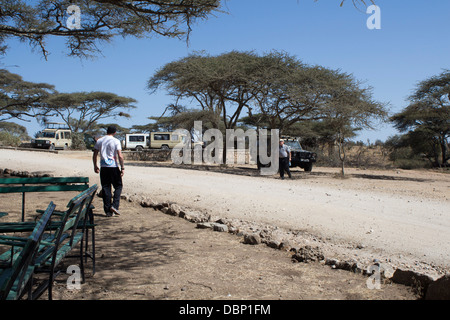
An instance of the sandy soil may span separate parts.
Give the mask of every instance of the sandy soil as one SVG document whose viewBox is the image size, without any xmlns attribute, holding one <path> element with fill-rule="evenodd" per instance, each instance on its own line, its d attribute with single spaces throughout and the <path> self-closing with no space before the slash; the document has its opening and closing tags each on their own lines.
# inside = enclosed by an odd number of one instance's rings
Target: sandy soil
<svg viewBox="0 0 450 320">
<path fill-rule="evenodd" d="M 326 256 L 344 259 L 355 259 L 369 266 L 375 258 L 392 267 L 418 271 L 436 278 L 450 270 L 450 175 L 434 171 L 418 171 L 388 170 L 382 171 L 347 169 L 348 178 L 337 178 L 338 168 L 314 168 L 311 174 L 294 169 L 292 180 L 280 180 L 277 176 L 261 177 L 252 166 L 194 168 L 186 166 L 177 168 L 167 163 L 134 163 L 127 161 L 124 193 L 131 195 L 145 195 L 159 202 L 167 201 L 174 202 L 185 208 L 209 213 L 214 217 L 278 227 L 280 237 L 287 237 L 301 244 L 309 244 L 321 247 Z M 90 152 L 62 152 L 58 154 L 3 149 L 0 153 L 0 168 L 45 172 L 58 176 L 81 175 L 90 177 L 93 184 L 100 179 L 93 171 Z M 119 218 L 128 221 L 135 215 L 138 220 L 130 222 L 130 228 L 147 222 L 143 214 L 136 214 L 137 207 Z M 239 245 L 239 240 L 232 238 L 239 250 L 270 250 L 267 257 L 284 253 L 268 248 L 251 247 Z M 151 298 L 172 297 L 168 294 L 170 287 L 158 294 L 150 287 Z M 188 223 L 190 230 L 183 234 L 193 237 L 197 234 L 206 232 L 195 229 Z M 204 283 L 194 276 L 191 283 Z M 153 224 L 154 232 L 164 232 Z M 212 295 L 206 298 L 226 297 L 225 295 Z M 207 292 L 214 286 L 204 285 Z M 226 234 L 220 234 L 225 238 L 234 236 Z M 251 294 L 241 298 L 255 298 Z M 293 299 L 306 296 L 301 294 Z M 111 298 L 121 298 L 112 294 Z M 122 231 L 127 234 L 125 225 Z M 241 261 L 236 258 L 229 261 Z"/>
</svg>

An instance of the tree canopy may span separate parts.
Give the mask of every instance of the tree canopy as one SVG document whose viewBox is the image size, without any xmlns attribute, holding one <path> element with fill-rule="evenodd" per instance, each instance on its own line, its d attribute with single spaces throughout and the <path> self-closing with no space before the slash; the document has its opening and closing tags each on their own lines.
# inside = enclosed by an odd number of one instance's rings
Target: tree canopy
<svg viewBox="0 0 450 320">
<path fill-rule="evenodd" d="M 402 111 L 394 115 L 391 119 L 397 129 L 401 132 L 421 132 L 421 136 L 426 136 L 435 144 L 439 146 L 441 157 L 441 161 L 437 161 L 434 165 L 445 165 L 447 161 L 450 157 L 448 153 L 450 133 L 450 70 L 445 70 L 440 74 L 429 78 L 419 83 L 416 87 L 414 92 L 409 98 L 409 105 Z"/>
<path fill-rule="evenodd" d="M 15 38 L 28 43 L 34 48 L 39 49 L 45 58 L 49 54 L 46 41 L 50 37 L 58 37 L 66 40 L 66 46 L 70 56 L 89 57 L 101 51 L 98 47 L 98 43 L 111 41 L 115 36 L 143 38 L 155 35 L 188 39 L 192 24 L 199 20 L 204 20 L 220 10 L 223 1 L 219 0 L 142 0 L 138 1 L 128 0 L 80 0 L 76 2 L 69 0 L 38 0 L 34 1 L 16 0 L 0 0 L 0 54 L 4 53 L 9 39 Z M 365 5 L 374 0 L 351 0 L 354 6 Z M 77 13 L 79 19 L 75 27 L 70 22 Z M 337 0 L 342 7 L 347 0 Z"/>
<path fill-rule="evenodd" d="M 143 0 L 139 1 L 125 0 L 80 0 L 75 3 L 70 0 L 40 0 L 36 1 L 12 0 L 2 0 L 0 12 L 0 44 L 5 45 L 9 38 L 16 38 L 28 42 L 34 47 L 39 49 L 45 57 L 48 53 L 45 40 L 50 36 L 66 38 L 69 55 L 80 56 L 88 56 L 98 51 L 97 44 L 102 41 L 109 41 L 116 36 L 129 37 L 147 37 L 155 34 L 168 37 L 182 37 L 189 34 L 193 22 L 199 19 L 204 19 L 220 7 L 220 0 Z M 81 13 L 80 28 L 72 28 L 67 22 L 72 13 L 68 10 L 71 5 L 76 5 Z"/>
<path fill-rule="evenodd" d="M 74 132 L 85 132 L 93 129 L 99 120 L 112 117 L 121 117 L 130 118 L 129 114 L 124 111 L 135 108 L 134 103 L 137 101 L 128 97 L 122 97 L 113 93 L 93 91 L 95 92 L 57 93 L 51 96 L 47 101 L 47 114 L 58 115 L 68 126 Z"/>
<path fill-rule="evenodd" d="M 53 85 L 45 83 L 36 83 L 23 80 L 21 76 L 10 72 L 4 69 L 0 69 L 0 121 L 3 121 L 12 119 L 27 120 L 31 117 L 42 116 L 46 115 L 46 111 L 42 108 L 48 98 L 56 92 Z"/>
</svg>

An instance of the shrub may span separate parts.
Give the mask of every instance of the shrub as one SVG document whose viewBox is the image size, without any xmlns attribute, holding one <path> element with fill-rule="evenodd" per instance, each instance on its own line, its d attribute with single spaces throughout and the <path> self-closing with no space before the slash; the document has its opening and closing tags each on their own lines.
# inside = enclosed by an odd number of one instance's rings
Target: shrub
<svg viewBox="0 0 450 320">
<path fill-rule="evenodd" d="M 72 133 L 72 144 L 71 149 L 76 150 L 86 150 L 86 144 L 84 138 L 84 134 L 82 133 L 74 133 L 76 132 Z"/>
<path fill-rule="evenodd" d="M 21 141 L 19 137 L 14 136 L 7 132 L 3 131 L 1 131 L 0 134 L 0 145 L 17 147 L 18 146 L 21 144 Z"/>
</svg>

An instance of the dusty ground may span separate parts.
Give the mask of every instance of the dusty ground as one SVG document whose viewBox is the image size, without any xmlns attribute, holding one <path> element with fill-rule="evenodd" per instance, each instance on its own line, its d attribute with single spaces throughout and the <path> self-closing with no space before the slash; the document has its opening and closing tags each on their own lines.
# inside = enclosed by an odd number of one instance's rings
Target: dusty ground
<svg viewBox="0 0 450 320">
<path fill-rule="evenodd" d="M 320 247 L 327 257 L 357 260 L 368 266 L 376 259 L 391 267 L 418 271 L 437 278 L 449 270 L 450 254 L 450 214 L 448 207 L 450 200 L 450 175 L 436 171 L 370 170 L 348 170 L 348 179 L 336 178 L 337 168 L 315 168 L 311 175 L 299 170 L 293 172 L 294 179 L 281 181 L 276 176 L 260 177 L 252 166 L 190 168 L 174 168 L 170 164 L 158 163 L 137 164 L 127 161 L 124 181 L 126 194 L 150 197 L 156 201 L 170 201 L 190 209 L 208 213 L 215 217 L 233 221 L 254 223 L 259 226 L 277 226 L 280 236 L 296 242 Z M 123 202 L 123 216 L 110 220 L 98 213 L 98 272 L 78 291 L 69 293 L 61 283 L 61 298 L 92 299 L 332 299 L 412 299 L 416 297 L 405 288 L 386 283 L 381 290 L 369 290 L 366 285 L 367 277 L 313 263 L 308 264 L 292 263 L 289 253 L 269 248 L 263 245 L 253 246 L 241 244 L 241 238 L 234 235 L 196 229 L 194 224 L 130 203 Z M 0 150 L 0 168 L 46 172 L 60 176 L 78 175 L 89 176 L 93 184 L 100 179 L 93 172 L 89 153 L 64 152 L 55 154 L 7 150 Z M 2 209 L 7 202 L 2 200 Z"/>
<path fill-rule="evenodd" d="M 409 300 L 418 299 L 411 288 L 385 282 L 380 290 L 372 290 L 367 287 L 367 277 L 343 270 L 334 270 L 319 263 L 293 263 L 289 252 L 272 249 L 264 245 L 253 246 L 242 243 L 242 238 L 228 233 L 220 233 L 204 229 L 197 229 L 195 224 L 131 202 L 122 201 L 122 216 L 109 218 L 103 215 L 100 210 L 95 210 L 95 219 L 98 224 L 96 231 L 96 273 L 92 276 L 92 265 L 89 260 L 86 267 L 87 278 L 80 290 L 67 290 L 68 275 L 63 274 L 58 278 L 53 292 L 55 300 L 248 300 L 373 300 Z M 54 201 L 59 208 L 64 207 L 68 197 L 75 195 L 69 192 L 64 194 L 27 194 L 27 219 L 33 219 L 35 209 L 46 207 L 46 199 Z M 19 209 L 22 198 L 18 195 L 1 195 L 2 209 L 11 213 L 1 221 L 13 221 L 21 215 Z M 77 259 L 67 259 L 64 268 L 78 264 Z M 95 198 L 94 205 L 98 208 L 102 206 L 100 198 Z"/>
</svg>

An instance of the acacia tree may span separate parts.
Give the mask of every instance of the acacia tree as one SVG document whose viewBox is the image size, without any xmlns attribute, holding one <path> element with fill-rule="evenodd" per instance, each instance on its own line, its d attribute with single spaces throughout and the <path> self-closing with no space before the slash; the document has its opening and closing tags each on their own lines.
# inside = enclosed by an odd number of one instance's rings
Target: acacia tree
<svg viewBox="0 0 450 320">
<path fill-rule="evenodd" d="M 183 100 L 190 100 L 197 103 L 197 108 L 207 112 L 214 128 L 220 128 L 231 129 L 235 127 L 244 108 L 248 107 L 249 102 L 254 98 L 254 91 L 250 83 L 256 81 L 260 67 L 258 58 L 254 53 L 233 51 L 219 56 L 212 56 L 198 53 L 168 64 L 161 68 L 148 82 L 147 86 L 151 94 L 164 87 L 175 99 L 174 105 L 178 106 Z"/>
<path fill-rule="evenodd" d="M 46 83 L 36 83 L 24 81 L 21 76 L 10 72 L 4 69 L 0 69 L 0 121 L 3 121 L 11 119 L 28 120 L 27 118 L 47 115 L 47 111 L 42 108 L 50 96 L 55 93 L 54 86 Z"/>
<path fill-rule="evenodd" d="M 363 88 L 360 82 L 354 79 L 351 75 L 335 71 L 335 81 L 329 84 L 334 88 L 329 100 L 322 111 L 327 128 L 336 133 L 336 141 L 339 151 L 339 157 L 341 161 L 341 173 L 345 176 L 346 144 L 347 140 L 355 135 L 355 132 L 362 129 L 373 129 L 376 121 L 385 121 L 387 115 L 386 104 L 375 101 L 372 97 L 372 88 L 369 87 Z"/>
<path fill-rule="evenodd" d="M 80 0 L 76 2 L 69 0 L 41 0 L 35 1 L 13 0 L 2 0 L 0 12 L 0 44 L 6 44 L 8 39 L 15 38 L 27 42 L 32 46 L 41 50 L 42 54 L 47 57 L 48 53 L 45 41 L 47 37 L 61 37 L 66 39 L 69 55 L 80 56 L 88 56 L 98 51 L 97 44 L 103 41 L 109 41 L 116 36 L 141 38 L 156 35 L 168 37 L 183 37 L 189 34 L 192 23 L 199 19 L 205 19 L 220 7 L 220 0 L 142 0 L 138 1 L 126 0 Z M 67 9 L 72 5 L 76 5 L 80 12 L 80 25 L 75 28 L 66 22 L 76 12 Z"/>
<path fill-rule="evenodd" d="M 414 93 L 409 98 L 409 105 L 401 112 L 395 115 L 391 118 L 396 128 L 401 132 L 410 132 L 420 131 L 423 137 L 427 137 L 435 144 L 439 146 L 440 150 L 441 160 L 439 160 L 436 153 L 434 166 L 445 166 L 450 157 L 448 153 L 450 133 L 450 71 L 446 70 L 440 74 L 418 83 Z"/>
<path fill-rule="evenodd" d="M 47 111 L 59 116 L 68 126 L 74 132 L 86 132 L 93 128 L 99 120 L 112 117 L 124 117 L 129 119 L 130 115 L 124 111 L 135 108 L 134 104 L 136 100 L 126 97 L 119 96 L 113 93 L 103 92 L 77 92 L 75 93 L 62 93 L 54 95 L 48 99 Z"/>
<path fill-rule="evenodd" d="M 285 53 L 279 52 L 273 52 L 260 58 L 264 62 L 258 78 L 250 84 L 254 87 L 255 94 L 252 103 L 252 108 L 249 108 L 249 120 L 257 123 L 263 121 L 267 122 L 268 128 L 273 129 L 278 129 L 282 132 L 287 130 L 298 122 L 307 121 L 322 119 L 321 109 L 330 96 L 331 84 L 335 76 L 333 71 L 319 66 L 309 66 L 304 64 L 296 58 Z"/>
</svg>

